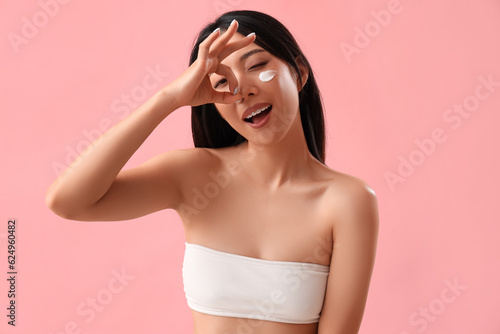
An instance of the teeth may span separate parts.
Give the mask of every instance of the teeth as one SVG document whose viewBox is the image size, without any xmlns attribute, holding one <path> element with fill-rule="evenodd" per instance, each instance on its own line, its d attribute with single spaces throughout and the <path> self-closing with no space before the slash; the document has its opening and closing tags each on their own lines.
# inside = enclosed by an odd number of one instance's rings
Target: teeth
<svg viewBox="0 0 500 334">
<path fill-rule="evenodd" d="M 245 118 L 246 119 L 248 120 L 249 119 L 256 115 L 261 113 L 263 111 L 268 109 L 271 105 L 268 105 L 268 106 L 258 109 Z"/>
</svg>

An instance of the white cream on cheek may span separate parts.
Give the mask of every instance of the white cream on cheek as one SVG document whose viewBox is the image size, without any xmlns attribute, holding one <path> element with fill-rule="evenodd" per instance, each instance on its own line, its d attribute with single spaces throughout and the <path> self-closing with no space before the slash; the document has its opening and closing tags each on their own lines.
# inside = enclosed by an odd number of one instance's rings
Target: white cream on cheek
<svg viewBox="0 0 500 334">
<path fill-rule="evenodd" d="M 273 70 L 266 70 L 268 71 L 264 71 L 259 74 L 259 79 L 263 82 L 267 82 L 273 79 L 277 73 L 277 71 Z"/>
</svg>

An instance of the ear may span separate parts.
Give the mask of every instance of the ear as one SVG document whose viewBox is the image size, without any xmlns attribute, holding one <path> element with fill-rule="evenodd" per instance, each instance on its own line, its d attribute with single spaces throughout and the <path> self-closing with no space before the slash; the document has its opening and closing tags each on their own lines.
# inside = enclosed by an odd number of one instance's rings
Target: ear
<svg viewBox="0 0 500 334">
<path fill-rule="evenodd" d="M 308 79 L 308 75 L 309 75 L 308 69 L 303 60 L 300 56 L 295 57 L 295 61 L 300 71 L 300 73 L 302 80 L 302 86 L 300 86 L 300 81 L 298 76 L 297 78 L 297 86 L 298 92 L 300 92 L 306 83 Z"/>
</svg>

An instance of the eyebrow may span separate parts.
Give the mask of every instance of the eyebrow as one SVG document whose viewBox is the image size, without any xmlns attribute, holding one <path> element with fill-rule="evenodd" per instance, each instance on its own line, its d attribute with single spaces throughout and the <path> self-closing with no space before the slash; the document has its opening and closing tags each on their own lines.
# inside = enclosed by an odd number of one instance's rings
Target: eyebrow
<svg viewBox="0 0 500 334">
<path fill-rule="evenodd" d="M 253 54 L 261 52 L 265 52 L 267 50 L 261 49 L 256 49 L 252 50 L 246 53 L 240 57 L 240 62 L 241 62 L 253 55 Z"/>
</svg>

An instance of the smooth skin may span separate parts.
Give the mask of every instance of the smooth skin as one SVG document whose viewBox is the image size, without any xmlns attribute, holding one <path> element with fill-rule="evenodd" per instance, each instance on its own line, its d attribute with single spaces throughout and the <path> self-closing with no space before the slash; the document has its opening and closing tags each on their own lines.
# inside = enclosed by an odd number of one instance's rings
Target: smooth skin
<svg viewBox="0 0 500 334">
<path fill-rule="evenodd" d="M 254 43 L 255 36 L 243 36 L 236 32 L 238 22 L 234 22 L 225 32 L 215 31 L 200 44 L 198 58 L 182 75 L 158 92 L 145 103 L 88 147 L 81 155 L 48 189 L 46 199 L 47 206 L 57 214 L 67 219 L 86 221 L 112 221 L 134 219 L 162 209 L 175 209 L 183 222 L 186 241 L 230 253 L 269 260 L 317 263 L 330 266 L 325 299 L 319 323 L 307 324 L 292 324 L 209 315 L 193 311 L 194 334 L 246 333 L 261 334 L 358 334 L 364 310 L 375 259 L 378 234 L 378 212 L 376 194 L 365 182 L 357 178 L 331 169 L 319 162 L 309 153 L 302 129 L 298 105 L 298 93 L 301 88 L 297 74 L 284 62 L 266 51 L 253 53 L 241 62 L 241 57 L 251 51 L 262 48 Z M 171 113 L 182 106 L 194 106 L 214 102 L 220 113 L 247 141 L 237 146 L 218 149 L 193 148 L 169 151 L 153 158 L 136 168 L 123 170 L 123 166 L 157 126 Z M 271 117 L 268 124 L 259 129 L 254 129 L 241 119 L 246 108 L 261 102 L 272 104 Z M 269 82 L 261 82 L 257 77 L 263 70 L 275 70 L 279 73 Z M 308 74 L 305 67 L 299 66 L 305 80 Z"/>
</svg>

